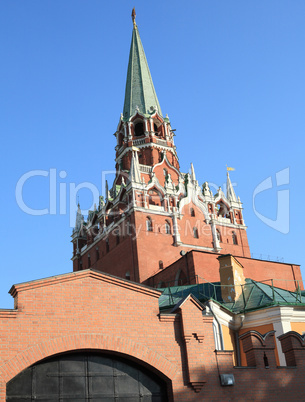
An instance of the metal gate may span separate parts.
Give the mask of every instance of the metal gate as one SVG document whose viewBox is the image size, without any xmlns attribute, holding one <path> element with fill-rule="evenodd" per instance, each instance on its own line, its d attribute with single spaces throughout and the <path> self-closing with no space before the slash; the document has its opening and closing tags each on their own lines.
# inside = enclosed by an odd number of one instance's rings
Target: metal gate
<svg viewBox="0 0 305 402">
<path fill-rule="evenodd" d="M 56 401 L 65 402 L 85 402 L 89 401 L 96 402 L 133 402 L 140 401 L 163 402 L 167 401 L 166 385 L 162 380 L 140 366 L 123 359 L 108 355 L 101 355 L 90 353 L 73 353 L 45 360 L 26 369 L 11 380 L 7 385 L 7 395 L 6 400 L 12 402 L 38 401 L 43 402 L 52 402 Z"/>
</svg>

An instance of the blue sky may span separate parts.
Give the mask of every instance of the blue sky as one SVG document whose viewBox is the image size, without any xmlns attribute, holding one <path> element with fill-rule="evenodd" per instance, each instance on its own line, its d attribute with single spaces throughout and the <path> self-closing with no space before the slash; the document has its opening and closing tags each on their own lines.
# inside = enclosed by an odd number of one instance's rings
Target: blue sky
<svg viewBox="0 0 305 402">
<path fill-rule="evenodd" d="M 290 1 L 272 0 L 263 2 L 251 1 L 156 1 L 152 4 L 138 0 L 107 2 L 96 0 L 13 0 L 0 3 L 1 62 L 0 67 L 0 129 L 2 141 L 1 165 L 2 257 L 2 279 L 0 285 L 0 307 L 11 308 L 14 302 L 7 292 L 12 284 L 72 271 L 70 234 L 70 183 L 89 182 L 101 189 L 101 174 L 114 168 L 115 131 L 123 108 L 125 83 L 132 28 L 131 9 L 136 6 L 137 22 L 163 114 L 167 113 L 176 132 L 176 143 L 182 172 L 186 172 L 193 161 L 198 181 L 224 185 L 226 177 L 226 165 L 236 167 L 231 178 L 244 205 L 244 217 L 247 225 L 250 248 L 254 255 L 282 259 L 286 262 L 305 265 L 303 252 L 304 214 L 302 205 L 304 164 L 305 90 L 305 2 L 301 0 Z M 16 201 L 15 192 L 18 181 L 24 174 L 34 170 L 44 171 L 48 176 L 31 177 L 23 186 L 23 201 L 33 209 L 51 209 L 52 214 L 33 216 L 22 211 Z M 90 192 L 84 189 L 79 191 L 79 199 L 83 209 L 89 208 L 92 201 Z M 50 200 L 50 175 L 55 175 L 56 197 Z M 253 195 L 257 189 L 264 189 L 255 195 L 255 212 L 253 208 Z"/>
</svg>

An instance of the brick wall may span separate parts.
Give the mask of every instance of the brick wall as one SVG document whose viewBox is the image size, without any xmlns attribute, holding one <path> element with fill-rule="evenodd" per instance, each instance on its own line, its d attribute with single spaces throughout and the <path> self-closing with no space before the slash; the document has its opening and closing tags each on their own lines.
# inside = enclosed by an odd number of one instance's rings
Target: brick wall
<svg viewBox="0 0 305 402">
<path fill-rule="evenodd" d="M 302 290 L 304 288 L 300 270 L 300 266 L 289 264 L 267 261 L 259 260 L 243 257 L 236 256 L 236 258 L 242 265 L 244 269 L 244 277 L 259 281 L 266 281 L 270 286 L 272 278 L 274 286 L 295 291 L 298 282 Z M 188 252 L 189 267 L 194 276 L 198 275 L 198 281 L 216 282 L 220 281 L 219 270 L 219 263 L 218 258 L 220 254 L 207 252 L 202 252 L 193 250 Z M 173 282 L 177 273 L 181 269 L 186 270 L 186 266 L 184 257 L 179 257 L 181 258 L 162 271 L 157 273 L 146 282 L 153 286 L 161 282 Z"/>
<path fill-rule="evenodd" d="M 239 369 L 233 368 L 231 351 L 214 353 L 215 349 L 211 317 L 202 316 L 202 306 L 189 298 L 172 314 L 159 315 L 158 302 L 159 292 L 147 287 L 128 281 L 124 281 L 96 271 L 88 270 L 17 285 L 10 290 L 16 301 L 17 310 L 0 310 L 0 401 L 5 401 L 5 388 L 8 381 L 27 367 L 44 358 L 60 353 L 78 350 L 112 351 L 136 360 L 166 379 L 175 401 L 228 400 L 274 401 L 297 400 L 304 400 L 305 396 L 303 384 L 304 368 L 284 369 L 273 368 Z M 219 381 L 219 373 L 234 373 L 236 384 L 232 387 L 221 387 Z M 169 400 L 173 400 L 169 392 Z"/>
</svg>

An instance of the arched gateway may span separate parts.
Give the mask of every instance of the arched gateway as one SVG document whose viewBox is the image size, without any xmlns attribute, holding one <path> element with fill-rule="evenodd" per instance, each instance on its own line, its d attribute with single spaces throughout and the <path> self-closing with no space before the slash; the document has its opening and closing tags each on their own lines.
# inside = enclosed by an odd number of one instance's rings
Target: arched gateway
<svg viewBox="0 0 305 402">
<path fill-rule="evenodd" d="M 127 402 L 146 401 L 163 402 L 168 401 L 165 382 L 154 374 L 141 366 L 123 358 L 108 354 L 100 354 L 88 352 L 77 352 L 57 356 L 46 359 L 26 369 L 13 378 L 7 385 L 7 395 L 6 400 L 12 402 L 19 402 L 32 400 L 44 402 L 60 401 L 67 402 L 90 402 Z"/>
</svg>

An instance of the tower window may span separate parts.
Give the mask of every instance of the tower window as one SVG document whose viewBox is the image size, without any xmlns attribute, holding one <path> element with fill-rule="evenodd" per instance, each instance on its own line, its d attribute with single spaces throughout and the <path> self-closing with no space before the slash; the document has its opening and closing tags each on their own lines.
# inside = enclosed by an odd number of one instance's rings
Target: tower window
<svg viewBox="0 0 305 402">
<path fill-rule="evenodd" d="M 233 231 L 232 236 L 233 244 L 236 245 L 238 244 L 237 239 L 236 233 L 234 232 Z"/>
<path fill-rule="evenodd" d="M 199 237 L 198 230 L 195 226 L 193 229 L 193 232 L 194 238 L 198 239 Z"/>
<path fill-rule="evenodd" d="M 193 208 L 191 208 L 190 211 L 190 215 L 193 217 L 195 217 L 195 212 Z"/>
<path fill-rule="evenodd" d="M 156 124 L 154 122 L 154 132 L 157 133 L 158 133 L 158 128 Z"/>
<path fill-rule="evenodd" d="M 161 269 L 162 270 L 164 266 L 163 267 L 163 262 L 161 259 L 159 262 L 159 269 Z"/>
<path fill-rule="evenodd" d="M 106 242 L 106 253 L 108 253 L 110 248 L 109 247 L 109 240 L 107 237 Z"/>
<path fill-rule="evenodd" d="M 144 135 L 144 127 L 142 122 L 139 122 L 135 124 L 135 136 L 138 137 Z"/>
<path fill-rule="evenodd" d="M 169 222 L 167 220 L 165 223 L 165 233 L 170 235 L 171 233 L 171 226 Z"/>
<path fill-rule="evenodd" d="M 92 267 L 91 266 L 91 258 L 89 254 L 88 255 L 88 268 Z"/>
<path fill-rule="evenodd" d="M 99 254 L 99 250 L 97 246 L 96 249 L 96 260 L 99 260 L 100 256 Z"/>
<path fill-rule="evenodd" d="M 126 280 L 130 280 L 131 279 L 130 274 L 130 273 L 128 270 L 125 275 Z"/>
<path fill-rule="evenodd" d="M 150 232 L 151 232 L 153 231 L 151 218 L 149 216 L 146 220 L 146 230 Z"/>
</svg>

